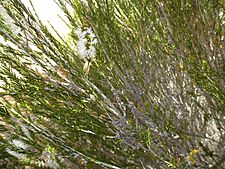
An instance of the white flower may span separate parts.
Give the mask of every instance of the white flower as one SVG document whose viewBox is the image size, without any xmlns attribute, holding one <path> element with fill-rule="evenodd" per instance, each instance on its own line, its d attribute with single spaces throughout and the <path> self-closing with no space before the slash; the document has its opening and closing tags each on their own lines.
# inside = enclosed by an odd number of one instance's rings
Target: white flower
<svg viewBox="0 0 225 169">
<path fill-rule="evenodd" d="M 84 39 L 87 32 L 82 30 L 83 29 L 79 27 L 76 31 L 75 31 L 79 39 Z"/>
<path fill-rule="evenodd" d="M 93 45 L 96 44 L 97 44 L 97 39 L 95 38 L 96 39 L 92 39 L 94 40 L 89 43 Z"/>
<path fill-rule="evenodd" d="M 27 158 L 27 155 L 26 154 L 18 153 L 17 152 L 12 150 L 8 148 L 4 149 L 11 155 L 19 159 L 23 159 Z"/>
<path fill-rule="evenodd" d="M 92 31 L 91 28 L 88 28 L 86 32 L 87 32 L 89 37 L 93 39 L 97 37 L 95 35 Z"/>
<path fill-rule="evenodd" d="M 21 141 L 16 139 L 15 138 L 12 142 L 16 147 L 21 148 L 25 150 L 29 147 L 28 145 Z"/>
</svg>

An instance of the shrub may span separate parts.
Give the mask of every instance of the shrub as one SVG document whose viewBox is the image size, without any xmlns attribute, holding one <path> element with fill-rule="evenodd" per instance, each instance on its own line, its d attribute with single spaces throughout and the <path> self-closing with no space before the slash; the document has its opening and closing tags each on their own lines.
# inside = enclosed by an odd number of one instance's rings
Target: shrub
<svg viewBox="0 0 225 169">
<path fill-rule="evenodd" d="M 171 1 L 159 0 L 155 1 L 117 0 L 90 0 L 86 1 L 70 0 L 56 0 L 57 4 L 63 10 L 69 21 L 71 32 L 67 37 L 61 37 L 59 31 L 55 37 L 35 14 L 25 7 L 20 0 L 2 0 L 1 4 L 13 20 L 15 25 L 21 29 L 20 34 L 15 34 L 1 16 L 0 33 L 7 43 L 1 43 L 0 53 L 1 63 L 0 77 L 2 82 L 1 87 L 1 151 L 2 165 L 11 159 L 11 165 L 36 167 L 63 168 L 221 168 L 225 166 L 224 141 L 225 118 L 224 113 L 225 107 L 224 68 L 224 2 L 219 0 L 211 1 Z"/>
</svg>

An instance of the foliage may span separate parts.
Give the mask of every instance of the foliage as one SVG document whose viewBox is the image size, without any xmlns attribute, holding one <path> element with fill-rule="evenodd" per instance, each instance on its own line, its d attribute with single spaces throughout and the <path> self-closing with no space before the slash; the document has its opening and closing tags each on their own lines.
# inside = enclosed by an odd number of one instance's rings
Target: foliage
<svg viewBox="0 0 225 169">
<path fill-rule="evenodd" d="M 207 1 L 158 0 L 154 1 L 144 0 L 90 0 L 86 1 L 72 0 L 55 0 L 68 18 L 71 32 L 67 40 L 58 33 L 58 37 L 53 36 L 46 26 L 42 23 L 36 14 L 25 7 L 20 0 L 1 0 L 1 4 L 13 20 L 15 25 L 21 29 L 20 33 L 15 35 L 1 17 L 0 33 L 8 43 L 1 43 L 0 52 L 1 65 L 0 76 L 2 82 L 1 89 L 1 147 L 1 158 L 5 160 L 11 159 L 14 165 L 37 167 L 63 168 L 221 168 L 225 166 L 224 144 L 225 124 L 225 96 L 224 79 L 225 75 L 224 58 L 224 2 L 219 0 Z M 77 43 L 79 39 L 75 33 L 78 28 L 85 30 L 92 29 L 97 39 L 95 59 L 88 64 L 91 69 L 84 73 L 83 68 L 87 61 L 82 60 L 77 49 Z"/>
</svg>

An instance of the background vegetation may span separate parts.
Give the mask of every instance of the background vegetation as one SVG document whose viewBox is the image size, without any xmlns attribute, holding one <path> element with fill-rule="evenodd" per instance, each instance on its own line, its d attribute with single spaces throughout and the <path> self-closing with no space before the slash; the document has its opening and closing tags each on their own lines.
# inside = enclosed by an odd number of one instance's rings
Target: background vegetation
<svg viewBox="0 0 225 169">
<path fill-rule="evenodd" d="M 223 0 L 207 0 L 203 1 L 193 0 L 154 0 L 90 0 L 86 1 L 70 0 L 55 0 L 68 18 L 71 31 L 67 38 L 61 37 L 58 31 L 58 37 L 53 36 L 33 12 L 28 9 L 18 0 L 1 0 L 0 3 L 20 30 L 18 34 L 14 33 L 2 16 L 0 20 L 0 35 L 5 38 L 5 43 L 0 43 L 0 65 L 1 95 L 0 120 L 0 162 L 1 168 L 23 168 L 27 165 L 31 168 L 131 168 L 173 168 L 225 168 L 225 84 L 224 35 L 225 21 L 224 12 L 225 4 Z M 98 42 L 95 46 L 96 50 L 96 56 L 88 73 L 83 71 L 84 62 L 78 54 L 77 47 L 78 38 L 75 31 L 79 28 L 85 29 L 91 28 L 96 36 Z"/>
</svg>

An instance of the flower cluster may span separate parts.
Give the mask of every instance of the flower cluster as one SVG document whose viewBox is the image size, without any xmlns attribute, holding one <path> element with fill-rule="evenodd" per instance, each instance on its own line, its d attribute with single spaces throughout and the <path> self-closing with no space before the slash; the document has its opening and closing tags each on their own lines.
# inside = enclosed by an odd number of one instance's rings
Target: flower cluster
<svg viewBox="0 0 225 169">
<path fill-rule="evenodd" d="M 78 36 L 77 47 L 78 55 L 79 55 L 81 59 L 83 59 L 85 63 L 84 64 L 83 70 L 85 73 L 85 75 L 87 75 L 90 69 L 90 66 L 95 57 L 96 53 L 96 50 L 94 45 L 97 44 L 97 40 L 95 35 L 91 29 L 92 28 L 79 28 L 76 30 L 77 38 Z"/>
<path fill-rule="evenodd" d="M 81 58 L 82 59 L 86 62 L 87 61 L 92 62 L 96 54 L 96 50 L 94 46 L 97 42 L 97 40 L 95 35 L 91 29 L 92 28 L 79 28 L 76 30 L 77 38 L 78 36 L 77 47 L 78 53 Z"/>
</svg>

